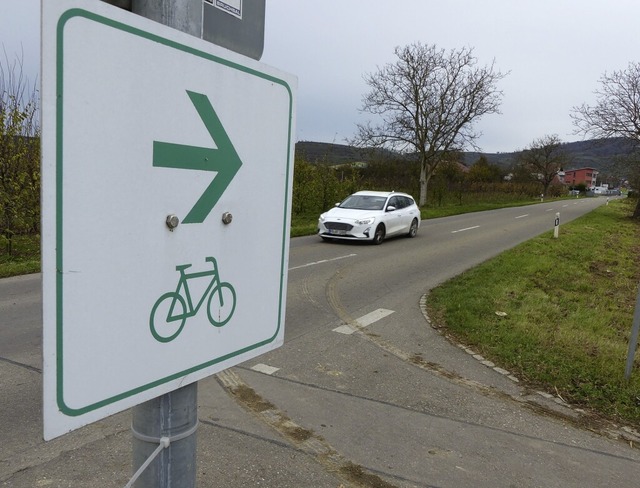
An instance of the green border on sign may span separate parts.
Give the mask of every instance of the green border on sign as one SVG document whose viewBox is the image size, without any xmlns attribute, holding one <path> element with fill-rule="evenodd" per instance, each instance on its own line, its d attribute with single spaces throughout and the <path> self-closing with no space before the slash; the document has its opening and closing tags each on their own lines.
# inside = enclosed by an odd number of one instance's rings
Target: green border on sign
<svg viewBox="0 0 640 488">
<path fill-rule="evenodd" d="M 283 317 L 282 309 L 284 280 L 286 276 L 285 263 L 285 246 L 287 235 L 287 209 L 285 204 L 283 222 L 280 289 L 279 294 L 278 326 L 275 333 L 271 338 L 171 375 L 95 403 L 76 409 L 68 407 L 64 400 L 63 363 L 64 343 L 63 308 L 63 198 L 63 176 L 64 162 L 63 143 L 63 111 L 64 89 L 63 77 L 64 61 L 63 43 L 66 23 L 72 18 L 81 17 L 166 46 L 269 81 L 284 87 L 289 95 L 289 120 L 287 150 L 287 168 L 285 184 L 285 203 L 289 201 L 289 187 L 290 161 L 293 112 L 293 95 L 290 87 L 285 81 L 199 50 L 82 9 L 74 8 L 63 13 L 58 20 L 56 38 L 56 207 L 56 378 L 56 394 L 58 406 L 61 412 L 69 416 L 78 416 L 124 399 L 216 364 L 265 345 L 274 341 L 279 332 Z"/>
</svg>

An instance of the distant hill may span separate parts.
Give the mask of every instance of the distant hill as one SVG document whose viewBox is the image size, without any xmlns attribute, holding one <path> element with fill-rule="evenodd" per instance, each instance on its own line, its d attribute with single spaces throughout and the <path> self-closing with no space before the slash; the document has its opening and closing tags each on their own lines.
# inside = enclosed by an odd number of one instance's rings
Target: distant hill
<svg viewBox="0 0 640 488">
<path fill-rule="evenodd" d="M 305 141 L 301 141 L 295 144 L 296 157 L 300 157 L 309 162 L 316 163 L 325 163 L 333 165 L 350 163 L 369 160 L 365 152 L 360 149 L 353 146 L 336 144 Z"/>
<path fill-rule="evenodd" d="M 330 143 L 326 143 L 306 141 L 301 141 L 295 144 L 296 157 L 301 157 L 307 161 L 313 163 L 327 164 L 332 165 L 345 164 L 357 162 L 368 162 L 383 155 L 392 156 L 391 151 L 375 149 L 359 148 L 353 146 Z"/>
<path fill-rule="evenodd" d="M 582 167 L 592 167 L 602 172 L 606 173 L 612 169 L 617 157 L 629 154 L 631 148 L 625 140 L 620 138 L 604 139 L 570 142 L 563 144 L 563 149 L 568 153 L 569 159 L 566 169 L 576 169 Z M 480 156 L 485 156 L 490 163 L 504 168 L 508 168 L 517 162 L 520 152 L 498 153 L 490 153 L 468 152 L 464 152 L 464 163 L 469 166 L 475 163 Z"/>
<path fill-rule="evenodd" d="M 569 155 L 570 161 L 566 169 L 576 169 L 582 167 L 593 167 L 600 171 L 605 173 L 611 170 L 616 157 L 629 153 L 629 145 L 622 139 L 601 139 L 566 143 L 562 145 Z M 380 152 L 376 152 L 347 145 L 325 143 L 305 141 L 300 141 L 295 146 L 296 156 L 301 157 L 310 162 L 337 165 L 363 161 L 366 162 L 380 156 Z M 490 163 L 506 169 L 516 163 L 520 152 L 491 153 L 471 152 L 464 152 L 464 164 L 471 167 L 481 156 L 485 156 Z M 387 156 L 391 153 L 387 152 Z"/>
</svg>

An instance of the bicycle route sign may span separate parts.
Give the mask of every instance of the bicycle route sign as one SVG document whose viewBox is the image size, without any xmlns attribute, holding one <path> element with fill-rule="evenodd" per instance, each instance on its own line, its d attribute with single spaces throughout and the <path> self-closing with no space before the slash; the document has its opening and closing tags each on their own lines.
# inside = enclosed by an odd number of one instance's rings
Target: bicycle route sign
<svg viewBox="0 0 640 488">
<path fill-rule="evenodd" d="M 60 0 L 42 3 L 42 215 L 44 438 L 50 439 L 203 378 L 280 346 L 283 342 L 291 198 L 296 78 L 261 63 L 96 0 Z"/>
</svg>

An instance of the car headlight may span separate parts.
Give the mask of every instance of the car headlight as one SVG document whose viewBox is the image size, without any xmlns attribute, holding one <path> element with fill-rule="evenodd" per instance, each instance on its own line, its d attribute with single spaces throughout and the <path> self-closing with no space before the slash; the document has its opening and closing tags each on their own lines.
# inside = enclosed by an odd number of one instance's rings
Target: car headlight
<svg viewBox="0 0 640 488">
<path fill-rule="evenodd" d="M 319 221 L 323 222 L 325 220 L 326 216 L 325 214 L 321 214 L 319 217 Z"/>
<path fill-rule="evenodd" d="M 368 225 L 372 224 L 375 220 L 375 218 L 371 217 L 372 218 L 367 218 L 359 220 L 356 221 L 356 224 L 359 225 Z"/>
</svg>

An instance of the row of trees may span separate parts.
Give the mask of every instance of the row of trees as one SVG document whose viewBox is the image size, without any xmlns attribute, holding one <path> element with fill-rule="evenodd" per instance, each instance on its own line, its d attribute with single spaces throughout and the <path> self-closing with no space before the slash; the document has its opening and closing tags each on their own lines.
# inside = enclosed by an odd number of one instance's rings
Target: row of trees
<svg viewBox="0 0 640 488">
<path fill-rule="evenodd" d="M 464 48 L 447 52 L 432 45 L 416 43 L 394 50 L 397 60 L 384 66 L 365 78 L 370 90 L 363 98 L 362 111 L 376 116 L 376 123 L 359 124 L 357 136 L 350 143 L 363 147 L 387 148 L 416 157 L 419 162 L 419 204 L 426 205 L 428 184 L 446 162 L 449 154 L 473 144 L 479 135 L 474 129 L 474 124 L 486 114 L 498 113 L 502 95 L 497 85 L 506 75 L 497 70 L 494 63 L 480 67 L 472 49 Z M 577 134 L 593 138 L 623 137 L 635 146 L 634 155 L 627 160 L 630 178 L 636 177 L 636 187 L 640 182 L 639 158 L 640 142 L 640 63 L 630 63 L 627 69 L 606 74 L 601 77 L 595 105 L 584 104 L 573 108 L 571 115 Z M 556 135 L 536 139 L 525 151 L 520 165 L 536 175 L 542 185 L 543 193 L 548 193 L 552 182 L 558 172 L 567 161 L 562 149 L 562 143 Z M 640 217 L 640 200 L 635 215 Z"/>
<path fill-rule="evenodd" d="M 31 87 L 23 75 L 21 60 L 17 59 L 11 64 L 5 56 L 5 63 L 0 62 L 0 240 L 4 240 L 8 252 L 11 253 L 12 238 L 15 234 L 32 233 L 39 233 L 40 219 L 40 126 L 38 117 L 39 102 L 35 86 Z"/>
<path fill-rule="evenodd" d="M 625 139 L 631 147 L 630 155 L 621 163 L 628 169 L 628 177 L 634 189 L 640 188 L 640 62 L 630 62 L 626 69 L 603 74 L 599 81 L 599 88 L 595 90 L 596 101 L 594 105 L 584 104 L 573 108 L 571 115 L 577 133 L 589 138 L 605 138 L 620 137 Z M 640 198 L 632 217 L 640 218 Z"/>
<path fill-rule="evenodd" d="M 311 163 L 299 156 L 295 162 L 292 212 L 294 216 L 315 215 L 327 210 L 350 194 L 361 189 L 402 191 L 415 195 L 419 189 L 420 162 L 415 160 L 399 159 L 385 159 L 372 161 L 365 165 L 343 165 L 332 167 L 325 163 Z M 506 200 L 534 198 L 541 192 L 540 182 L 532 177 L 528 170 L 516 171 L 509 181 L 505 180 L 505 171 L 495 165 L 489 163 L 483 156 L 468 170 L 460 164 L 461 154 L 453 153 L 439 166 L 438 172 L 431 178 L 430 192 L 427 206 L 441 206 L 448 204 L 462 204 L 485 198 L 495 200 L 497 194 L 505 195 Z M 550 195 L 554 189 L 550 189 Z"/>
<path fill-rule="evenodd" d="M 336 170 L 328 165 L 318 164 L 312 164 L 302 159 L 297 158 L 295 162 L 292 201 L 292 215 L 311 215 L 318 214 L 332 207 L 335 203 L 340 201 L 358 189 L 359 174 L 357 170 L 349 167 L 342 170 Z"/>
</svg>

